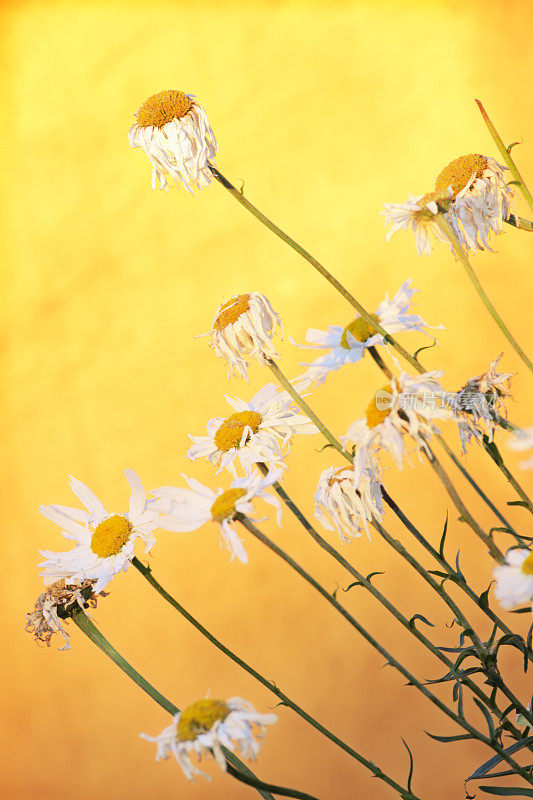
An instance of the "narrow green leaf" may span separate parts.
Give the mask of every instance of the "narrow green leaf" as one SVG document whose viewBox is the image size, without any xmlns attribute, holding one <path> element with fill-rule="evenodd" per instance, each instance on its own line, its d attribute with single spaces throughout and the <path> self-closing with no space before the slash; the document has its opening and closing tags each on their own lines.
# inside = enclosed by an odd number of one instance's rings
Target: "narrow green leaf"
<svg viewBox="0 0 533 800">
<path fill-rule="evenodd" d="M 478 788 L 489 794 L 501 796 L 510 796 L 533 797 L 533 789 L 514 787 L 503 787 L 481 786 Z"/>
</svg>

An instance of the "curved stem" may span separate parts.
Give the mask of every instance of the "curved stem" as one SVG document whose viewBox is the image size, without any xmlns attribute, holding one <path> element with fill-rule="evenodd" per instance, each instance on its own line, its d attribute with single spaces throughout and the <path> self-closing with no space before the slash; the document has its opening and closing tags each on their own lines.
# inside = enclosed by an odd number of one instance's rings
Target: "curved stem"
<svg viewBox="0 0 533 800">
<path fill-rule="evenodd" d="M 135 683 L 163 709 L 173 716 L 181 710 L 159 692 L 136 670 L 132 667 L 110 643 L 83 611 L 80 609 L 72 614 L 72 619 L 84 634 L 95 644 Z M 223 747 L 224 756 L 232 766 L 235 772 L 242 776 L 246 776 L 257 781 L 256 776 L 238 757 L 227 748 Z M 261 796 L 266 800 L 274 800 L 268 789 L 261 788 L 256 786 Z"/>
<path fill-rule="evenodd" d="M 482 103 L 476 99 L 476 103 L 494 141 L 514 178 L 518 183 L 523 194 L 531 209 L 533 210 L 533 198 L 526 185 L 519 170 L 510 154 L 510 148 L 506 148 L 501 137 L 489 117 Z"/>
<path fill-rule="evenodd" d="M 533 363 L 525 353 L 511 333 L 497 312 L 484 290 L 461 246 L 455 234 L 441 212 L 434 216 L 434 219 L 451 243 L 453 252 L 464 268 L 473 284 L 476 291 L 495 322 L 512 347 L 529 369 L 533 372 Z"/>
<path fill-rule="evenodd" d="M 256 538 L 277 555 L 304 579 L 308 583 L 353 626 L 374 649 L 387 659 L 388 663 L 395 668 L 431 702 L 470 734 L 474 738 L 495 750 L 519 774 L 529 783 L 533 786 L 533 778 L 516 762 L 505 751 L 496 741 L 492 741 L 477 730 L 463 717 L 457 714 L 447 706 L 379 643 L 332 595 L 296 562 L 255 526 L 248 518 L 241 514 L 237 514 L 236 519 Z"/>
<path fill-rule="evenodd" d="M 213 644 L 217 648 L 275 695 L 286 706 L 290 708 L 312 726 L 369 770 L 374 776 L 379 778 L 400 793 L 405 792 L 404 788 L 391 778 L 372 762 L 351 747 L 324 726 L 293 701 L 272 682 L 267 679 L 222 643 L 184 608 L 181 604 L 164 589 L 154 577 L 150 568 L 145 565 L 135 556 L 131 562 L 163 599 L 164 599 Z"/>
<path fill-rule="evenodd" d="M 218 168 L 210 164 L 210 169 L 213 175 L 219 182 L 237 201 L 270 230 L 293 249 L 317 270 L 370 325 L 372 329 L 381 334 L 388 343 L 407 361 L 420 372 L 424 371 L 418 362 L 389 334 L 379 324 L 372 316 L 346 289 L 329 271 L 308 252 L 260 211 L 222 174 Z"/>
</svg>

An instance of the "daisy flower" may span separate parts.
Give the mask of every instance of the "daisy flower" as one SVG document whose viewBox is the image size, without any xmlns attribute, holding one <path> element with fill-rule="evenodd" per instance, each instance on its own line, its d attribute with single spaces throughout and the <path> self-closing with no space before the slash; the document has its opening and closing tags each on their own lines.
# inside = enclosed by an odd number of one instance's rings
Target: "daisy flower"
<svg viewBox="0 0 533 800">
<path fill-rule="evenodd" d="M 456 419 L 446 400 L 447 396 L 437 379 L 443 375 L 442 371 L 432 371 L 412 377 L 403 372 L 377 391 L 369 405 L 364 419 L 357 420 L 351 425 L 342 441 L 345 447 L 350 444 L 356 446 L 354 467 L 357 473 L 362 472 L 369 458 L 382 447 L 392 455 L 398 467 L 402 468 L 405 451 L 404 439 L 407 434 L 414 442 L 419 450 L 426 448 L 426 442 L 436 430 L 434 419 Z"/>
<path fill-rule="evenodd" d="M 337 530 L 341 542 L 348 542 L 355 538 L 360 538 L 364 529 L 370 539 L 368 524 L 373 518 L 382 521 L 383 506 L 380 481 L 378 477 L 376 464 L 372 461 L 368 461 L 359 475 L 350 467 L 329 467 L 321 473 L 315 498 L 315 516 L 327 530 Z"/>
<path fill-rule="evenodd" d="M 246 474 L 250 474 L 252 464 L 262 462 L 270 466 L 283 466 L 283 458 L 288 453 L 292 436 L 296 434 L 313 434 L 318 432 L 316 426 L 305 416 L 294 411 L 293 401 L 285 391 L 279 391 L 274 383 L 268 383 L 247 403 L 237 398 L 225 396 L 228 403 L 236 412 L 224 420 L 221 416 L 208 421 L 206 436 L 189 435 L 194 444 L 187 452 L 188 458 L 195 460 L 204 456 L 218 467 L 217 472 L 227 467 L 236 478 L 234 460 L 238 458 Z"/>
<path fill-rule="evenodd" d="M 207 698 L 196 702 L 174 716 L 171 724 L 158 735 L 154 737 L 141 733 L 142 739 L 157 744 L 156 761 L 174 756 L 188 779 L 192 781 L 195 775 L 202 775 L 209 780 L 211 778 L 194 764 L 192 758 L 199 761 L 203 756 L 212 757 L 222 770 L 226 770 L 227 764 L 222 747 L 234 751 L 239 749 L 244 758 L 255 760 L 259 752 L 261 741 L 266 733 L 266 726 L 275 723 L 278 718 L 273 714 L 259 714 L 250 703 L 238 697 L 232 697 L 226 701 Z"/>
<path fill-rule="evenodd" d="M 101 502 L 89 488 L 70 476 L 70 487 L 87 510 L 55 505 L 41 506 L 39 510 L 47 518 L 61 527 L 64 537 L 77 542 L 74 548 L 66 552 L 56 553 L 48 551 L 39 551 L 46 560 L 39 565 L 42 569 L 41 575 L 47 585 L 61 579 L 95 580 L 94 593 L 99 594 L 119 571 L 126 571 L 134 554 L 135 541 L 140 538 L 145 543 L 145 552 L 149 552 L 155 543 L 155 538 L 152 532 L 158 525 L 159 514 L 147 502 L 141 479 L 131 469 L 125 469 L 124 473 L 131 487 L 129 510 L 124 514 L 112 514 L 106 511 Z"/>
<path fill-rule="evenodd" d="M 262 365 L 278 355 L 272 343 L 272 339 L 277 326 L 284 330 L 280 319 L 265 296 L 256 291 L 236 296 L 219 306 L 209 333 L 209 346 L 213 348 L 215 355 L 226 360 L 229 367 L 229 377 L 234 374 L 248 380 L 247 369 L 251 359 L 255 358 Z"/>
<path fill-rule="evenodd" d="M 387 234 L 387 241 L 398 230 L 412 228 L 415 234 L 418 253 L 429 255 L 432 248 L 432 238 L 450 243 L 434 218 L 437 213 L 442 213 L 466 252 L 470 250 L 475 253 L 486 248 L 490 250 L 489 237 L 502 233 L 504 220 L 509 218 L 513 200 L 513 192 L 506 182 L 504 172 L 506 168 L 493 158 L 478 154 L 469 154 L 456 159 L 443 169 L 437 178 L 433 192 L 415 197 L 411 195 L 405 204 L 385 204 L 386 224 L 392 225 Z"/>
<path fill-rule="evenodd" d="M 363 317 L 358 316 L 345 327 L 335 325 L 329 326 L 327 331 L 308 329 L 305 340 L 310 344 L 297 346 L 319 349 L 326 349 L 330 351 L 312 362 L 304 377 L 309 378 L 311 383 L 319 385 L 324 382 L 329 372 L 336 370 L 348 363 L 352 364 L 361 360 L 368 348 L 385 344 L 384 339 Z M 445 326 L 429 326 L 419 315 L 410 313 L 411 299 L 417 290 L 411 287 L 411 280 L 406 280 L 391 300 L 388 294 L 371 317 L 390 334 L 406 331 L 418 331 L 426 334 L 424 328 L 433 327 L 441 329 Z"/>
<path fill-rule="evenodd" d="M 161 487 L 151 492 L 157 499 L 157 507 L 166 514 L 161 517 L 159 524 L 163 529 L 180 532 L 187 532 L 196 530 L 210 521 L 217 522 L 220 528 L 222 544 L 232 555 L 232 561 L 235 556 L 243 563 L 247 563 L 247 554 L 233 524 L 238 513 L 250 517 L 253 512 L 252 499 L 260 498 L 277 509 L 277 523 L 281 525 L 281 506 L 278 499 L 265 490 L 281 478 L 282 470 L 270 470 L 264 478 L 255 470 L 251 477 L 234 479 L 229 490 L 218 489 L 214 491 L 197 481 L 183 476 L 190 488 Z"/>
<path fill-rule="evenodd" d="M 89 607 L 96 608 L 97 598 L 93 591 L 95 580 L 81 580 L 73 579 L 67 584 L 63 578 L 46 588 L 45 592 L 38 597 L 32 612 L 26 614 L 27 622 L 25 630 L 33 634 L 37 643 L 43 643 L 50 647 L 52 635 L 57 632 L 63 639 L 65 643 L 59 650 L 61 651 L 70 649 L 70 638 L 63 625 L 68 607 L 75 603 L 84 608 Z M 106 592 L 102 592 L 100 596 L 106 596 Z M 62 613 L 62 618 L 58 615 Z"/>
<path fill-rule="evenodd" d="M 454 397 L 454 407 L 458 414 L 458 423 L 460 435 L 462 452 L 465 453 L 467 446 L 472 438 L 481 443 L 484 434 L 492 441 L 495 428 L 501 416 L 506 416 L 505 401 L 510 395 L 510 385 L 511 373 L 497 373 L 496 368 L 503 355 L 503 353 L 491 362 L 488 371 L 470 379 Z"/>
<path fill-rule="evenodd" d="M 509 443 L 509 448 L 520 452 L 533 448 L 533 427 L 516 431 Z M 524 469 L 533 469 L 533 457 L 520 462 L 520 467 Z"/>
<path fill-rule="evenodd" d="M 533 552 L 525 548 L 514 548 L 507 551 L 505 563 L 496 567 L 493 572 L 496 581 L 495 596 L 505 610 L 509 610 L 523 603 L 530 603 L 533 599 Z"/>
<path fill-rule="evenodd" d="M 148 157 L 152 166 L 152 189 L 156 189 L 156 183 L 158 179 L 161 189 L 167 191 L 172 182 L 179 186 L 179 182 L 192 194 L 195 187 L 202 188 L 208 186 L 212 178 L 209 162 L 217 153 L 218 145 L 204 109 L 194 98 L 195 96 L 175 90 L 166 90 L 152 96 L 147 99 L 135 114 L 136 121 L 129 130 L 129 143 L 134 148 L 141 147 Z"/>
</svg>

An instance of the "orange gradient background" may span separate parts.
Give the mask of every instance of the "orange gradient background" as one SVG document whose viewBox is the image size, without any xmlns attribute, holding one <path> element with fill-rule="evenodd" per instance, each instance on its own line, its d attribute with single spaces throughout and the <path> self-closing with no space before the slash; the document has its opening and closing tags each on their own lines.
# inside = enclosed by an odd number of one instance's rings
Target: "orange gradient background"
<svg viewBox="0 0 533 800">
<path fill-rule="evenodd" d="M 184 461 L 189 432 L 203 434 L 208 417 L 229 414 L 224 392 L 247 399 L 271 377 L 254 364 L 249 385 L 232 379 L 202 339 L 221 300 L 248 289 L 266 293 L 286 324 L 280 364 L 293 377 L 308 354 L 291 346 L 289 336 L 302 343 L 307 328 L 349 323 L 351 309 L 307 264 L 253 219 L 216 183 L 192 198 L 183 191 L 151 192 L 148 159 L 126 141 L 132 114 L 148 95 L 168 87 L 193 92 L 205 106 L 220 143 L 219 167 L 261 208 L 327 265 L 370 311 L 409 276 L 419 291 L 416 310 L 430 323 L 444 323 L 439 347 L 422 354 L 427 369 L 445 369 L 444 386 L 455 390 L 504 349 L 503 369 L 516 373 L 510 415 L 517 424 L 532 425 L 531 378 L 486 314 L 461 268 L 442 245 L 428 258 L 417 258 L 413 236 L 401 233 L 385 244 L 382 205 L 430 190 L 440 168 L 464 152 L 497 154 L 473 101 L 480 96 L 507 142 L 524 137 L 526 143 L 513 152 L 533 182 L 531 5 L 526 2 L 124 2 L 52 2 L 9 3 L 3 6 L 3 169 L 9 200 L 3 231 L 4 263 L 2 364 L 6 390 L 3 426 L 3 725 L 0 789 L 3 798 L 229 798 L 252 797 L 254 792 L 212 768 L 213 781 L 189 785 L 174 761 L 155 764 L 155 748 L 139 739 L 139 731 L 158 733 L 170 719 L 71 624 L 72 650 L 38 648 L 24 629 L 24 615 L 43 588 L 36 569 L 39 549 L 68 549 L 60 531 L 36 512 L 40 503 L 76 504 L 66 482 L 69 473 L 86 482 L 112 511 L 124 509 L 129 495 L 122 468 L 135 468 L 148 488 L 182 482 L 182 471 L 210 485 L 228 487 L 229 477 L 204 463 Z M 415 792 L 434 800 L 464 797 L 462 781 L 489 753 L 476 743 L 437 745 L 423 731 L 452 735 L 461 731 L 412 689 L 305 584 L 257 543 L 246 538 L 249 565 L 229 561 L 213 525 L 191 534 L 159 533 L 151 562 L 156 578 L 219 637 L 330 728 L 402 782 L 409 768 L 402 735 L 415 753 Z M 106 637 L 151 681 L 181 708 L 202 696 L 243 696 L 266 712 L 277 700 L 219 653 L 168 607 L 133 569 L 118 576 L 92 616 Z M 309 791 L 322 800 L 395 795 L 287 709 L 279 708 L 255 771 L 264 779 Z M 437 542 L 448 510 L 450 515 L 449 557 L 461 547 L 463 567 L 479 591 L 489 583 L 492 563 L 425 466 L 415 458 L 401 473 L 391 465 L 384 476 L 391 493 L 432 541 Z M 484 286 L 520 342 L 531 351 L 531 235 L 508 227 L 492 252 L 473 259 Z M 375 535 L 342 548 L 362 572 L 385 571 L 376 581 L 409 615 L 422 611 L 434 621 L 436 643 L 454 645 L 458 636 L 450 615 L 406 566 Z M 316 410 L 339 436 L 361 414 L 383 379 L 368 358 L 334 376 L 310 398 Z M 349 609 L 421 678 L 438 677 L 444 670 L 364 593 L 338 593 Z M 310 516 L 317 475 L 335 459 L 316 437 L 298 437 L 288 459 L 287 489 Z M 331 590 L 351 582 L 284 513 L 283 529 L 265 521 L 265 530 Z M 514 498 L 491 463 L 472 447 L 468 462 L 499 506 Z M 449 468 L 478 520 L 488 527 L 498 524 Z M 505 656 L 508 675 L 526 702 L 532 691 L 521 676 L 519 659 Z M 425 560 L 390 513 L 385 515 L 385 526 Z M 412 351 L 426 342 L 418 333 L 400 339 Z M 524 511 L 508 511 L 518 527 L 528 524 Z M 528 619 L 509 616 L 510 622 L 525 634 Z M 508 461 L 516 471 L 520 458 L 510 452 Z"/>
</svg>

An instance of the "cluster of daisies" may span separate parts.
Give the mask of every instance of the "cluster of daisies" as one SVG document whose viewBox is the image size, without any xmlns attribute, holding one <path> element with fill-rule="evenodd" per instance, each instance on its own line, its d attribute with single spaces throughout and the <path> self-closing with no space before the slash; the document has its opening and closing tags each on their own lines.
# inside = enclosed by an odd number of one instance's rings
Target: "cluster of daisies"
<svg viewBox="0 0 533 800">
<path fill-rule="evenodd" d="M 194 435 L 187 456 L 189 460 L 206 459 L 214 464 L 217 474 L 226 469 L 233 478 L 228 488 L 213 489 L 185 476 L 186 487 L 162 486 L 147 494 L 139 477 L 130 469 L 124 471 L 132 493 L 126 513 L 110 513 L 88 487 L 72 477 L 69 485 L 84 508 L 49 505 L 39 508 L 42 514 L 57 525 L 74 546 L 65 552 L 42 551 L 41 574 L 47 587 L 28 616 L 27 628 L 39 642 L 49 645 L 54 632 L 62 636 L 65 650 L 71 644 L 63 623 L 74 606 L 94 607 L 115 575 L 129 568 L 139 542 L 149 554 L 155 543 L 155 529 L 178 532 L 195 531 L 210 521 L 218 524 L 222 545 L 243 564 L 248 557 L 236 523 L 254 513 L 253 501 L 260 499 L 274 507 L 279 525 L 282 507 L 274 491 L 287 468 L 286 461 L 294 436 L 319 433 L 288 392 L 269 382 L 248 401 L 226 395 L 229 412 L 208 421 L 205 435 Z M 486 372 L 470 380 L 457 392 L 446 392 L 440 383 L 441 371 L 427 372 L 414 377 L 398 369 L 370 400 L 364 417 L 353 422 L 342 439 L 349 461 L 328 466 L 319 477 L 315 497 L 315 517 L 325 528 L 336 531 L 343 543 L 369 533 L 369 525 L 383 515 L 381 454 L 387 453 L 400 468 L 413 452 L 425 453 L 440 421 L 451 421 L 458 426 L 463 453 L 471 441 L 491 440 L 504 412 L 511 374 L 497 372 L 499 357 Z M 489 235 L 501 233 L 501 222 L 510 212 L 512 195 L 504 180 L 503 167 L 489 157 L 470 155 L 454 161 L 438 176 L 434 192 L 386 209 L 391 231 L 412 226 L 420 253 L 430 251 L 430 234 L 443 238 L 435 218 L 442 213 L 465 249 L 476 251 L 488 246 Z M 168 191 L 173 182 L 191 191 L 209 185 L 218 146 L 204 110 L 191 95 L 171 89 L 149 98 L 138 111 L 129 135 L 131 146 L 143 148 L 153 166 L 152 185 Z M 243 699 L 216 700 L 205 698 L 176 715 L 171 724 L 156 737 L 142 736 L 157 745 L 157 760 L 173 754 L 189 778 L 201 773 L 190 757 L 212 756 L 221 767 L 227 767 L 222 748 L 239 749 L 245 757 L 255 758 L 266 726 L 276 720 L 272 714 L 260 715 Z M 431 336 L 431 328 L 411 307 L 415 290 L 407 280 L 392 298 L 387 295 L 369 319 L 357 316 L 346 325 L 331 325 L 327 331 L 309 329 L 304 348 L 326 351 L 305 365 L 306 371 L 292 382 L 297 394 L 308 394 L 324 384 L 330 373 L 360 361 L 369 352 L 376 357 L 376 348 L 388 346 L 377 325 L 388 334 L 418 332 Z M 229 374 L 247 380 L 252 359 L 267 367 L 278 356 L 272 339 L 283 330 L 280 318 L 264 295 L 248 291 L 220 304 L 207 335 L 210 348 L 227 363 Z M 497 595 L 505 608 L 533 599 L 533 553 L 520 547 L 509 552 L 506 563 L 496 568 Z M 533 447 L 533 433 L 529 430 L 514 441 L 518 449 Z"/>
</svg>

